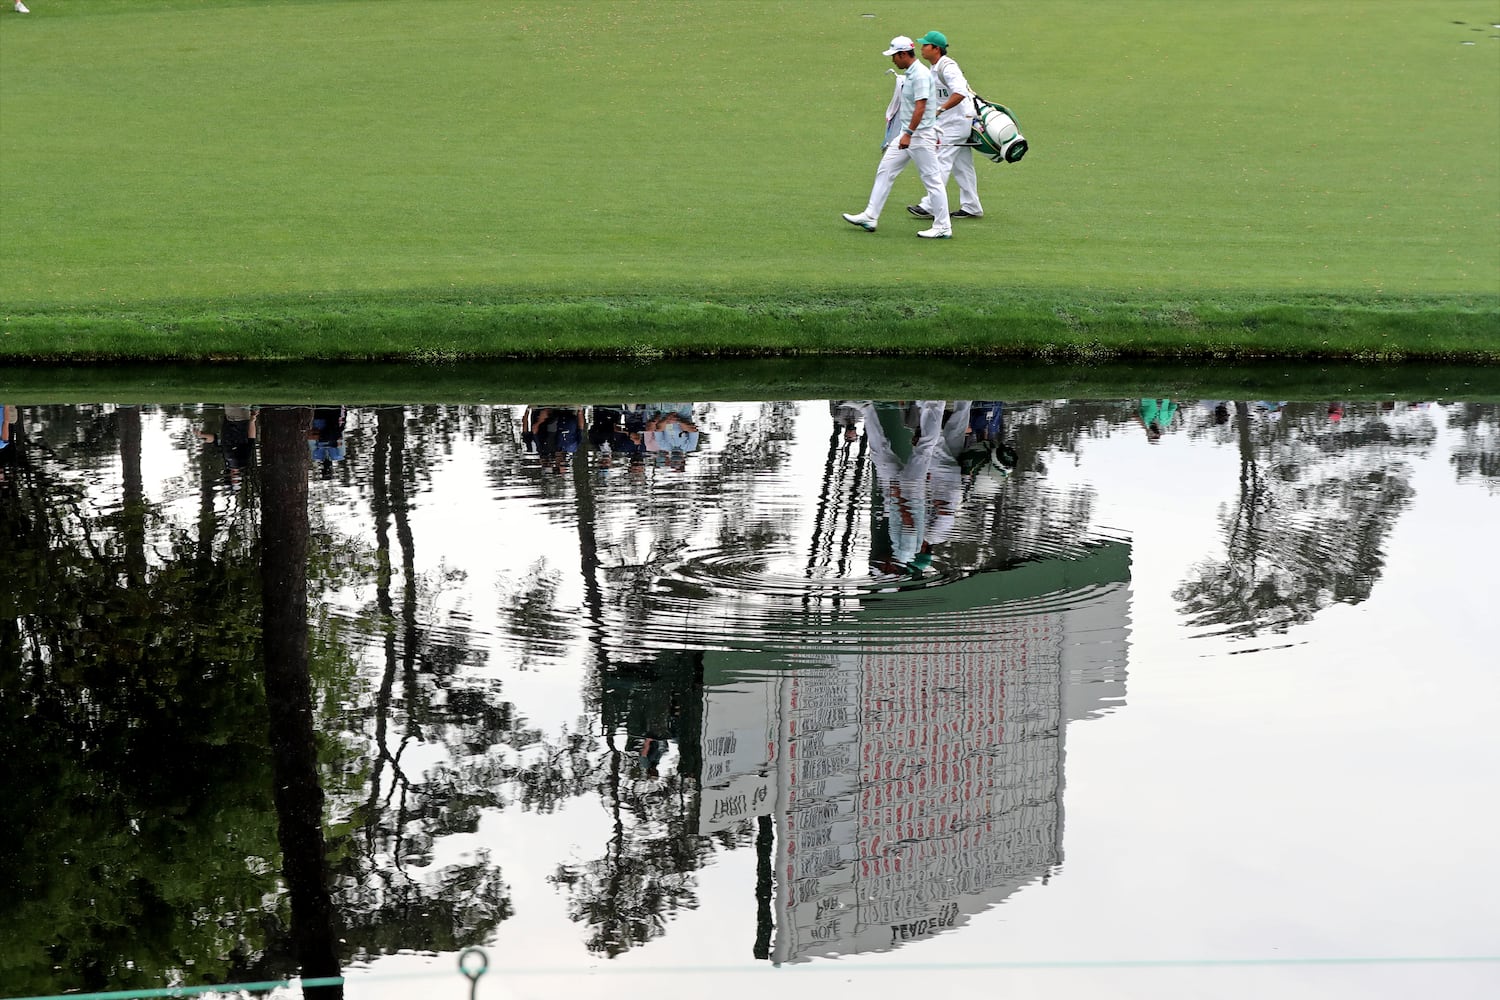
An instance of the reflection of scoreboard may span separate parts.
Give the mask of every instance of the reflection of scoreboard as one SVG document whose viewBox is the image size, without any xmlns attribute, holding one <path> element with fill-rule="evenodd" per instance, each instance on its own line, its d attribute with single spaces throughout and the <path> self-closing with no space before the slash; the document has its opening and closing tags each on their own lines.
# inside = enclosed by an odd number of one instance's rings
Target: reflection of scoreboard
<svg viewBox="0 0 1500 1000">
<path fill-rule="evenodd" d="M 1044 613 L 996 621 L 982 639 L 907 641 L 895 650 L 857 654 L 825 673 L 799 673 L 792 678 L 793 760 L 786 831 L 785 926 L 779 949 L 786 959 L 886 947 L 952 926 L 969 909 L 954 902 L 1039 876 L 1059 862 L 1063 742 L 1060 653 L 1064 629 L 1060 614 Z M 827 675 L 849 677 L 860 716 L 847 753 L 828 753 L 822 693 Z"/>
<path fill-rule="evenodd" d="M 727 792 L 738 805 L 750 773 L 765 805 L 746 804 L 746 816 L 774 811 L 777 821 L 777 954 L 779 962 L 887 948 L 953 927 L 1060 864 L 1065 724 L 1122 695 L 1128 606 L 1128 549 L 1091 556 L 1101 574 L 1046 601 L 994 599 L 999 580 L 1016 585 L 1015 572 L 985 575 L 944 587 L 946 604 L 969 597 L 976 603 L 956 617 L 951 606 L 899 615 L 901 628 L 888 643 L 804 648 L 793 671 L 760 681 L 709 689 L 705 744 L 731 719 L 723 710 L 738 699 L 741 729 L 762 736 L 762 752 L 730 769 L 742 772 L 703 788 L 705 829 L 716 797 Z M 752 701 L 763 711 L 758 725 L 748 717 Z"/>
</svg>

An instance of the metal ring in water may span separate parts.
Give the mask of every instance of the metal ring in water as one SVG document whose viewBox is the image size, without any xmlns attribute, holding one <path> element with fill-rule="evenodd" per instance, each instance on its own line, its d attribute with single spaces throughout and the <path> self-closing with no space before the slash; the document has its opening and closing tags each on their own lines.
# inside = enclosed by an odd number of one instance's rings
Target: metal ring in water
<svg viewBox="0 0 1500 1000">
<path fill-rule="evenodd" d="M 468 947 L 458 956 L 458 965 L 461 972 L 474 983 L 487 972 L 488 960 L 486 952 L 478 947 Z M 471 956 L 478 958 L 478 966 L 471 968 L 472 964 L 469 960 Z"/>
</svg>

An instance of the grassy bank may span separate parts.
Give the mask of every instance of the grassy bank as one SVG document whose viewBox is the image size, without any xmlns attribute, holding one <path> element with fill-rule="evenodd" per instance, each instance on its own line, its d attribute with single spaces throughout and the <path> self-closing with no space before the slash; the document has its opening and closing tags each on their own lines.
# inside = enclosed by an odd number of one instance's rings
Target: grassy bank
<svg viewBox="0 0 1500 1000">
<path fill-rule="evenodd" d="M 1011 357 L 1093 361 L 1150 357 L 1204 360 L 1267 357 L 1313 360 L 1433 360 L 1500 363 L 1500 296 L 1433 295 L 1404 297 L 1221 294 L 1186 300 L 1167 296 L 1080 294 L 1063 299 L 1050 289 L 979 298 L 960 289 L 934 288 L 918 299 L 901 293 L 836 290 L 760 296 L 650 296 L 493 298 L 438 292 L 352 298 L 337 296 L 265 297 L 226 302 L 173 302 L 108 309 L 11 311 L 0 317 L 0 356 L 15 363 L 65 359 L 79 361 L 290 359 L 448 361 L 504 357 L 635 358 L 710 356 L 898 354 Z"/>
<path fill-rule="evenodd" d="M 988 399 L 1117 399 L 1166 396 L 1179 399 L 1406 400 L 1456 400 L 1500 402 L 1500 366 L 1218 361 L 1211 365 L 1170 361 L 1086 363 L 903 357 L 841 359 L 837 363 L 810 365 L 797 358 L 759 358 L 603 361 L 489 361 L 460 364 L 309 361 L 253 364 L 123 364 L 107 366 L 37 365 L 0 369 L 0 401 L 7 403 L 136 403 L 246 401 L 268 404 L 341 403 L 351 405 L 442 403 L 518 404 L 541 400 L 586 404 L 630 399 L 765 400 L 969 398 Z"/>
<path fill-rule="evenodd" d="M 1500 2 L 1268 1 L 1246 5 L 1056 0 L 997 11 L 992 3 L 701 2 L 393 0 L 47 0 L 26 17 L 0 10 L 0 355 L 8 358 L 399 357 L 655 352 L 869 351 L 1435 357 L 1492 360 L 1500 326 L 1500 29 Z M 928 245 L 902 207 L 920 196 L 915 176 L 903 175 L 874 235 L 840 221 L 868 196 L 891 78 L 880 52 L 891 35 L 943 29 L 976 90 L 1015 109 L 1033 147 L 1021 164 L 978 164 L 986 218 L 959 222 L 954 240 Z"/>
</svg>

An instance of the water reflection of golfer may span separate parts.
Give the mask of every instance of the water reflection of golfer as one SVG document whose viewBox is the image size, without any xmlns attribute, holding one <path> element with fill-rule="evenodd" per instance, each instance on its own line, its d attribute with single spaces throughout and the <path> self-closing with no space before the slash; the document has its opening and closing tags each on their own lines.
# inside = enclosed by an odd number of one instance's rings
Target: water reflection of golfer
<svg viewBox="0 0 1500 1000">
<path fill-rule="evenodd" d="M 931 548 L 948 540 L 952 535 L 963 498 L 964 474 L 960 457 L 966 447 L 971 431 L 972 401 L 957 401 L 943 418 L 939 438 L 930 463 L 926 536 L 923 541 L 924 551 L 930 554 Z"/>
<path fill-rule="evenodd" d="M 871 459 L 876 469 L 878 491 L 882 499 L 890 547 L 888 556 L 877 538 L 872 548 L 872 565 L 887 573 L 919 575 L 931 564 L 931 546 L 928 536 L 937 500 L 939 508 L 946 500 L 944 468 L 947 460 L 939 459 L 938 489 L 934 493 L 932 479 L 934 460 L 944 443 L 944 401 L 921 401 L 910 404 L 868 403 L 862 408 Z M 967 410 L 961 426 L 967 427 Z M 957 464 L 952 465 L 956 483 Z"/>
</svg>

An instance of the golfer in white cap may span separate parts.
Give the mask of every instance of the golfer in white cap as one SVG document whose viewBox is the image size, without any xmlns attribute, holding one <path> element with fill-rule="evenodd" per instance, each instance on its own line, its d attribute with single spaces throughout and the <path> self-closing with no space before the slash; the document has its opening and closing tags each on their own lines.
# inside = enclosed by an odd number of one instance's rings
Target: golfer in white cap
<svg viewBox="0 0 1500 1000">
<path fill-rule="evenodd" d="M 932 227 L 916 234 L 924 238 L 951 238 L 951 224 L 942 168 L 938 153 L 942 141 L 936 123 L 935 83 L 931 70 L 917 59 L 913 40 L 906 36 L 897 36 L 884 53 L 901 73 L 888 113 L 887 139 L 866 210 L 856 214 L 842 214 L 846 221 L 869 232 L 876 231 L 878 219 L 896 179 L 909 161 L 915 163 L 927 193 L 933 219 Z M 899 138 L 893 137 L 890 123 L 900 123 Z"/>
</svg>

